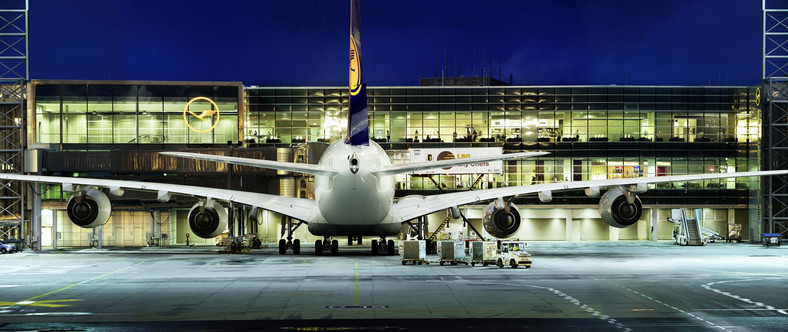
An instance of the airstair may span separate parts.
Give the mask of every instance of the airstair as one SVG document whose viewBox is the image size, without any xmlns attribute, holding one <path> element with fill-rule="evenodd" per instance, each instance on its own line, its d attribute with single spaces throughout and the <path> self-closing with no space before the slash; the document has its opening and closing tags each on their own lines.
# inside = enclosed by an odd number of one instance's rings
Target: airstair
<svg viewBox="0 0 788 332">
<path fill-rule="evenodd" d="M 673 237 L 677 244 L 689 246 L 700 246 L 705 245 L 708 241 L 713 242 L 718 239 L 723 239 L 718 229 L 712 229 L 713 224 L 705 227 L 702 223 L 702 209 L 695 209 L 695 218 L 689 217 L 684 209 L 671 209 L 671 218 L 667 219 L 674 224 Z"/>
</svg>

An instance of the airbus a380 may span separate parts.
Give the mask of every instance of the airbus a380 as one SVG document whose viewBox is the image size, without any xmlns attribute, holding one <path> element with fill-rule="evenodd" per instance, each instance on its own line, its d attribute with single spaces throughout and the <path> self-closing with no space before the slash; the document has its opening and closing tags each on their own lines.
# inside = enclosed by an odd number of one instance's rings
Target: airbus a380
<svg viewBox="0 0 788 332">
<path fill-rule="evenodd" d="M 611 226 L 621 228 L 632 225 L 640 219 L 643 211 L 638 193 L 646 192 L 647 184 L 786 174 L 787 170 L 648 177 L 541 184 L 422 196 L 395 197 L 395 175 L 443 167 L 464 165 L 488 161 L 529 158 L 548 154 L 544 152 L 524 152 L 482 157 L 393 165 L 385 150 L 369 139 L 366 92 L 362 71 L 359 0 L 351 0 L 349 88 L 350 96 L 347 136 L 329 145 L 316 165 L 179 152 L 160 152 L 164 155 L 312 174 L 315 178 L 315 199 L 284 197 L 275 195 L 182 185 L 85 178 L 77 178 L 8 174 L 0 174 L 0 179 L 62 184 L 64 191 L 74 192 L 67 205 L 68 216 L 78 227 L 93 228 L 103 224 L 109 219 L 111 205 L 106 192 L 116 196 L 123 194 L 124 190 L 154 191 L 163 202 L 173 193 L 201 198 L 189 211 L 189 224 L 194 234 L 206 238 L 212 238 L 223 232 L 227 224 L 227 213 L 219 202 L 234 202 L 276 212 L 307 224 L 309 232 L 325 238 L 315 242 L 315 253 L 319 255 L 326 251 L 337 252 L 338 241 L 330 238 L 338 236 L 378 236 L 382 241 L 372 241 L 372 251 L 393 253 L 394 242 L 385 238 L 398 234 L 403 223 L 437 211 L 449 209 L 456 212 L 458 206 L 476 202 L 491 202 L 484 208 L 483 225 L 488 234 L 500 238 L 510 237 L 520 226 L 520 211 L 511 201 L 515 196 L 536 194 L 544 202 L 550 201 L 553 192 L 583 189 L 588 196 L 598 196 L 603 189 L 607 189 L 600 199 L 599 210 L 601 217 Z M 280 254 L 291 248 L 296 255 L 300 250 L 300 240 L 280 240 Z"/>
</svg>

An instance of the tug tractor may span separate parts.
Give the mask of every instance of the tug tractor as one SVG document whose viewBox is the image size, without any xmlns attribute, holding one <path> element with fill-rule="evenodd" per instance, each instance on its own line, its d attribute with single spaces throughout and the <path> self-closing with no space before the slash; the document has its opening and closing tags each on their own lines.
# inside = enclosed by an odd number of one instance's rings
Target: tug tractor
<svg viewBox="0 0 788 332">
<path fill-rule="evenodd" d="M 521 241 L 503 241 L 498 252 L 497 266 L 502 268 L 506 265 L 516 268 L 521 265 L 525 266 L 526 268 L 530 268 L 532 264 L 532 255 L 525 250 L 525 242 Z"/>
</svg>

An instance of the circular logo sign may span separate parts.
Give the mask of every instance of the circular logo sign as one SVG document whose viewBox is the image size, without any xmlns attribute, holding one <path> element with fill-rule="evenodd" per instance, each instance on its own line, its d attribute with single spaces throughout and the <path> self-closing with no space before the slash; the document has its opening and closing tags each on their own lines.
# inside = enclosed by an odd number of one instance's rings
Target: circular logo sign
<svg viewBox="0 0 788 332">
<path fill-rule="evenodd" d="M 188 102 L 184 108 L 183 114 L 184 121 L 190 130 L 199 133 L 205 133 L 210 131 L 214 129 L 218 123 L 219 119 L 219 109 L 216 103 L 210 99 L 206 97 L 197 97 L 192 99 Z M 194 102 L 200 100 L 209 102 L 212 105 L 213 109 L 209 109 L 202 112 L 198 114 L 189 110 L 189 106 Z M 189 121 L 189 117 L 193 117 L 198 119 L 202 121 L 210 123 L 211 125 L 208 129 L 202 130 L 197 129 L 192 126 Z"/>
<path fill-rule="evenodd" d="M 437 157 L 437 161 L 446 160 L 452 160 L 456 159 L 455 155 L 452 152 L 448 151 L 444 151 L 440 153 L 439 153 Z M 451 166 L 447 167 L 443 167 L 442 169 L 447 170 L 451 169 L 453 167 Z"/>
</svg>

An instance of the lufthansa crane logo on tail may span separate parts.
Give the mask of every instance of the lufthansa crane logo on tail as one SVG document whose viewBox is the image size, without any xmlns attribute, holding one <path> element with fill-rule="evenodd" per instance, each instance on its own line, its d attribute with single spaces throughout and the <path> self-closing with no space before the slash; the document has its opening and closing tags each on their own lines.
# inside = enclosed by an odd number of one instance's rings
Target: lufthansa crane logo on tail
<svg viewBox="0 0 788 332">
<path fill-rule="evenodd" d="M 183 113 L 183 117 L 184 121 L 190 130 L 199 133 L 204 133 L 212 131 L 218 123 L 219 119 L 219 109 L 216 103 L 208 97 L 196 97 L 189 101 L 184 108 Z M 201 100 L 209 102 L 213 108 L 201 111 L 203 112 L 197 113 L 190 110 L 189 107 L 193 102 Z M 190 119 L 194 118 L 211 125 L 206 129 L 198 129 L 190 124 Z"/>
<path fill-rule="evenodd" d="M 361 55 L 356 44 L 356 42 L 352 35 L 350 37 L 350 58 L 349 79 L 350 95 L 356 95 L 360 92 L 361 88 L 361 61 L 360 57 Z"/>
</svg>

